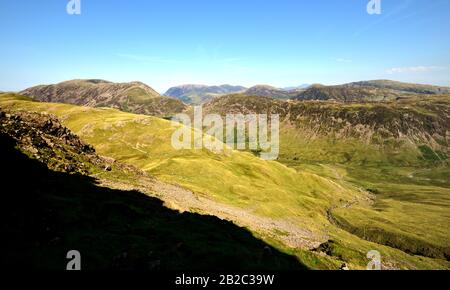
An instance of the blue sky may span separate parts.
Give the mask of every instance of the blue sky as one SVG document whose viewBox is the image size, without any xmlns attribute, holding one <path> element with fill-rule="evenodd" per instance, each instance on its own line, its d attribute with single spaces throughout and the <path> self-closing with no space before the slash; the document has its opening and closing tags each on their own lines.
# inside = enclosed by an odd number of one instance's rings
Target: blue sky
<svg viewBox="0 0 450 290">
<path fill-rule="evenodd" d="M 81 0 L 81 15 L 70 15 L 66 13 L 67 0 L 0 0 L 0 33 L 2 41 L 0 48 L 0 91 L 20 90 L 33 85 L 52 83 L 75 78 L 99 78 L 114 81 L 143 81 L 162 93 L 171 86 L 189 83 L 218 84 L 226 83 L 243 85 L 268 84 L 281 87 L 312 83 L 335 84 L 368 79 L 388 79 L 450 86 L 450 0 L 381 0 L 382 11 L 381 15 L 369 15 L 366 10 L 367 0 L 276 0 L 226 0 L 220 1 L 206 0 Z"/>
</svg>

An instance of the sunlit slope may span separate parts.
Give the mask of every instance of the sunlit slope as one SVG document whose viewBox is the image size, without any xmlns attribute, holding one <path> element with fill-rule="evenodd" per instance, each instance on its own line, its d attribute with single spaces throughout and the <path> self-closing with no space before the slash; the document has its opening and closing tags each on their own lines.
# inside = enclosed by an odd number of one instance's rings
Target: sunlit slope
<svg viewBox="0 0 450 290">
<path fill-rule="evenodd" d="M 199 196 L 204 196 L 223 203 L 245 209 L 248 213 L 271 218 L 275 223 L 280 221 L 301 229 L 306 235 L 302 239 L 309 238 L 311 243 L 316 245 L 331 240 L 329 248 L 320 248 L 317 252 L 301 251 L 301 244 L 294 248 L 279 241 L 286 233 L 282 230 L 276 235 L 266 236 L 258 232 L 258 220 L 250 227 L 254 233 L 270 243 L 287 252 L 297 255 L 303 263 L 312 268 L 329 269 L 337 269 L 344 261 L 353 269 L 363 269 L 368 262 L 366 254 L 369 250 L 375 249 L 380 251 L 390 267 L 399 268 L 450 268 L 449 264 L 445 261 L 407 255 L 398 250 L 362 240 L 358 237 L 336 227 L 329 219 L 328 213 L 330 208 L 339 207 L 349 203 L 365 204 L 369 202 L 367 193 L 344 181 L 332 178 L 325 174 L 321 176 L 309 170 L 296 170 L 276 162 L 266 162 L 246 152 L 228 151 L 224 154 L 215 154 L 205 150 L 188 150 L 178 151 L 173 149 L 170 141 L 173 132 L 178 125 L 162 119 L 146 116 L 130 114 L 111 109 L 81 107 L 70 105 L 33 102 L 26 98 L 4 93 L 0 98 L 0 106 L 15 110 L 37 111 L 54 114 L 68 127 L 88 143 L 93 144 L 98 153 L 140 167 L 163 180 L 181 185 L 192 190 Z"/>
<path fill-rule="evenodd" d="M 450 104 L 448 96 L 429 97 L 425 100 L 409 100 L 384 107 L 380 106 L 354 104 L 337 106 L 333 104 L 324 105 L 323 113 L 324 117 L 315 119 L 312 126 L 300 118 L 296 127 L 289 123 L 282 126 L 280 140 L 281 147 L 279 161 L 291 167 L 339 180 L 344 180 L 373 193 L 374 202 L 369 205 L 354 204 L 350 206 L 342 206 L 332 210 L 332 214 L 337 225 L 363 239 L 390 246 L 408 253 L 449 260 L 450 254 L 450 218 L 448 214 L 450 207 L 449 159 L 448 122 Z M 351 127 L 336 133 L 339 124 L 332 123 L 336 118 L 327 117 L 326 113 L 331 106 L 336 106 L 334 115 L 349 115 L 363 120 Z M 388 130 L 374 130 L 373 121 L 377 116 L 366 113 L 378 109 L 381 124 Z M 399 132 L 396 138 L 387 132 Z M 363 118 L 364 114 L 371 117 Z"/>
<path fill-rule="evenodd" d="M 373 201 L 369 203 L 345 203 L 335 204 L 328 213 L 336 226 L 363 239 L 396 248 L 408 253 L 448 260 L 450 255 L 450 218 L 448 214 L 450 207 L 449 158 L 449 121 L 450 95 L 426 96 L 382 103 L 293 102 L 282 102 L 266 98 L 231 95 L 216 99 L 207 105 L 205 111 L 209 113 L 278 113 L 283 120 L 280 129 L 280 157 L 278 161 L 301 172 L 307 171 L 327 178 L 339 183 L 349 183 L 371 193 Z"/>
<path fill-rule="evenodd" d="M 330 205 L 341 200 L 351 200 L 365 198 L 362 193 L 350 187 L 345 187 L 333 181 L 311 173 L 296 171 L 276 162 L 265 161 L 249 153 L 229 150 L 224 154 L 215 154 L 206 150 L 175 150 L 171 145 L 171 137 L 177 125 L 169 121 L 148 116 L 136 115 L 111 109 L 81 107 L 69 105 L 20 101 L 13 96 L 8 97 L 2 96 L 0 105 L 22 110 L 46 112 L 58 116 L 64 124 L 90 144 L 94 145 L 99 154 L 112 157 L 120 161 L 135 165 L 151 173 L 160 179 L 182 185 L 199 194 L 205 195 L 219 201 L 247 208 L 255 213 L 270 217 L 291 218 L 299 224 L 311 230 L 317 230 L 325 220 L 326 210 Z"/>
</svg>

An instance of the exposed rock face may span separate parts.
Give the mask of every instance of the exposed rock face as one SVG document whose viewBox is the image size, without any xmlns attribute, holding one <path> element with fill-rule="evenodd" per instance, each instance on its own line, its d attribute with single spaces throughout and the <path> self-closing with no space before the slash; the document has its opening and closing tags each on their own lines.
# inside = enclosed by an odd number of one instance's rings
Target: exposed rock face
<svg viewBox="0 0 450 290">
<path fill-rule="evenodd" d="M 300 103 L 291 104 L 289 120 L 298 127 L 302 128 L 323 136 L 332 136 L 335 138 L 356 138 L 365 143 L 383 144 L 390 139 L 397 140 L 401 139 L 407 140 L 412 144 L 426 144 L 434 148 L 448 149 L 449 144 L 450 120 L 450 116 L 448 113 L 436 114 L 442 108 L 437 104 L 427 112 L 419 112 L 415 104 L 409 104 L 411 107 L 394 104 L 364 105 L 339 105 L 315 103 Z"/>
<path fill-rule="evenodd" d="M 304 101 L 284 101 L 261 97 L 236 95 L 228 95 L 216 99 L 206 105 L 203 113 L 217 113 L 223 115 L 228 113 L 257 114 L 279 114 L 281 120 L 301 131 L 312 138 L 326 137 L 341 138 L 356 138 L 365 143 L 378 143 L 391 139 L 402 139 L 407 140 L 414 144 L 423 144 L 448 151 L 450 139 L 450 97 L 446 95 L 438 96 L 423 97 L 416 99 L 406 99 L 393 102 L 363 104 L 351 104 L 336 102 Z"/>
<path fill-rule="evenodd" d="M 0 133 L 3 133 L 15 139 L 20 150 L 30 156 L 46 164 L 48 168 L 57 171 L 72 173 L 89 174 L 89 170 L 91 166 L 109 166 L 107 161 L 97 155 L 93 147 L 85 143 L 77 136 L 64 126 L 53 116 L 34 113 L 23 112 L 11 113 L 0 111 Z"/>
<path fill-rule="evenodd" d="M 29 88 L 21 92 L 20 94 L 31 97 L 37 100 L 47 102 L 65 103 L 95 107 L 110 107 L 133 113 L 161 116 L 170 116 L 183 111 L 186 107 L 181 101 L 171 98 L 161 96 L 150 87 L 145 84 L 140 82 L 122 83 L 114 83 L 102 80 L 72 80 L 53 85 L 43 85 Z"/>
</svg>

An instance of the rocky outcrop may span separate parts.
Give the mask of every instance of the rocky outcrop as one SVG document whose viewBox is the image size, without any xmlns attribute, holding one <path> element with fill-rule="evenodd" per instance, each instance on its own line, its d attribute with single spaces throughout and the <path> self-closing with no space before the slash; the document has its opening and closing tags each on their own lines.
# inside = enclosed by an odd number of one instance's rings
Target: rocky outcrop
<svg viewBox="0 0 450 290">
<path fill-rule="evenodd" d="M 0 110 L 0 132 L 9 136 L 15 139 L 20 150 L 29 156 L 46 164 L 48 168 L 57 171 L 70 173 L 89 174 L 92 167 L 104 168 L 111 167 L 113 161 L 104 159 L 96 154 L 92 146 L 85 143 L 77 136 L 64 126 L 54 116 L 36 113 L 22 112 L 17 112 L 13 113 Z"/>
</svg>

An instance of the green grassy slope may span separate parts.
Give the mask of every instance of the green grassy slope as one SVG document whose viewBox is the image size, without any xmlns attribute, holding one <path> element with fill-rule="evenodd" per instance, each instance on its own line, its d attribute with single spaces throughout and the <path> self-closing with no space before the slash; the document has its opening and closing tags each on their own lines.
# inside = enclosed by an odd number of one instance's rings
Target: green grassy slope
<svg viewBox="0 0 450 290">
<path fill-rule="evenodd" d="M 339 105 L 338 112 L 327 116 L 326 112 L 337 105 L 322 105 L 323 109 L 320 118 L 303 119 L 283 127 L 281 135 L 281 162 L 291 167 L 351 183 L 374 194 L 374 203 L 367 205 L 355 205 L 333 209 L 332 214 L 336 223 L 342 228 L 364 239 L 391 246 L 407 252 L 449 260 L 450 254 L 450 235 L 446 229 L 450 227 L 450 219 L 448 215 L 450 208 L 450 186 L 448 179 L 450 170 L 448 156 L 448 114 L 450 106 L 448 96 L 430 98 L 426 100 L 402 102 L 390 105 Z M 346 125 L 328 124 L 332 118 L 342 118 Z M 381 128 L 373 118 L 382 116 L 381 122 L 385 124 Z M 309 120 L 314 120 L 314 128 L 309 124 Z M 379 112 L 372 115 L 371 110 Z M 334 128 L 333 132 L 325 128 Z"/>
<path fill-rule="evenodd" d="M 59 117 L 63 123 L 88 143 L 93 144 L 99 154 L 112 157 L 143 169 L 163 180 L 179 184 L 194 191 L 197 195 L 207 197 L 223 203 L 246 209 L 250 212 L 277 220 L 287 220 L 308 232 L 311 243 L 321 243 L 331 239 L 332 249 L 327 255 L 306 251 L 298 247 L 293 248 L 281 243 L 279 239 L 262 235 L 252 228 L 254 234 L 283 250 L 297 255 L 303 263 L 313 268 L 338 268 L 344 260 L 353 268 L 364 268 L 367 263 L 366 252 L 375 248 L 381 252 L 388 265 L 398 268 L 448 268 L 449 264 L 445 260 L 410 256 L 399 250 L 365 241 L 359 237 L 337 227 L 329 219 L 328 213 L 330 208 L 354 202 L 363 205 L 369 203 L 368 194 L 346 180 L 338 179 L 328 176 L 322 172 L 294 166 L 290 168 L 280 163 L 264 161 L 246 152 L 227 151 L 223 154 L 214 154 L 205 150 L 188 150 L 176 151 L 171 147 L 170 138 L 177 125 L 165 120 L 152 117 L 126 113 L 111 109 L 98 109 L 68 105 L 32 102 L 16 95 L 5 94 L 0 96 L 0 106 L 15 110 L 37 111 L 50 113 Z"/>
<path fill-rule="evenodd" d="M 426 96 L 389 103 L 348 104 L 329 102 L 281 102 L 263 98 L 232 95 L 217 99 L 206 106 L 205 112 L 223 114 L 227 112 L 240 113 L 276 113 L 281 115 L 282 120 L 280 136 L 280 162 L 292 168 L 328 177 L 337 182 L 344 182 L 356 186 L 373 194 L 373 202 L 365 204 L 345 203 L 335 205 L 329 212 L 335 224 L 361 238 L 401 249 L 406 252 L 447 259 L 450 243 L 450 237 L 447 229 L 450 225 L 450 220 L 447 214 L 450 208 L 450 196 L 448 178 L 450 170 L 448 157 L 449 147 L 448 141 L 450 100 L 449 96 Z"/>
</svg>

